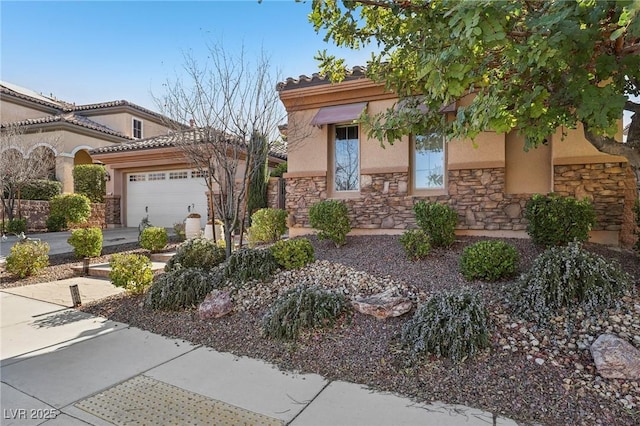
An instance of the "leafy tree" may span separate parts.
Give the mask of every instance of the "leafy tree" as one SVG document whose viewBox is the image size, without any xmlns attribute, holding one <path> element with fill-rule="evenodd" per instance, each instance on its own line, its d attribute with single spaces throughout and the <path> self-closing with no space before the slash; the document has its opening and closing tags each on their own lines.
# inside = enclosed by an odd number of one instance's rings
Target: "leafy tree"
<svg viewBox="0 0 640 426">
<path fill-rule="evenodd" d="M 507 132 L 515 129 L 526 137 L 526 149 L 542 144 L 561 127 L 574 128 L 583 123 L 586 138 L 600 151 L 627 157 L 636 170 L 640 170 L 640 103 L 633 101 L 640 93 L 640 2 L 581 0 L 568 1 L 476 0 L 364 0 L 356 1 L 314 0 L 309 18 L 317 32 L 326 31 L 326 41 L 332 40 L 339 46 L 358 49 L 370 43 L 377 43 L 378 51 L 373 53 L 367 69 L 367 77 L 385 84 L 407 102 L 405 108 L 393 108 L 365 119 L 371 126 L 371 136 L 392 143 L 406 133 L 420 134 L 425 129 L 439 128 L 450 137 L 473 137 L 485 130 Z M 345 76 L 346 63 L 324 52 L 318 54 L 322 70 L 337 82 Z M 626 144 L 621 144 L 613 138 L 624 109 L 634 113 Z M 475 95 L 468 106 L 459 106 L 455 120 L 447 122 L 439 109 L 469 95 Z"/>
</svg>

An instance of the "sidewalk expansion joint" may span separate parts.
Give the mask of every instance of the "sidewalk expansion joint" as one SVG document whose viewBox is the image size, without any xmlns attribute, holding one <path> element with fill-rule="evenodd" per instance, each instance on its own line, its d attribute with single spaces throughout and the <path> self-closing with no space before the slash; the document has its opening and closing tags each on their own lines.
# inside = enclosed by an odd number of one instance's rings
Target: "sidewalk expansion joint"
<svg viewBox="0 0 640 426">
<path fill-rule="evenodd" d="M 309 400 L 306 403 L 303 409 L 298 412 L 290 421 L 286 423 L 287 426 L 292 424 L 321 394 L 321 393 L 334 381 L 330 380 Z"/>
</svg>

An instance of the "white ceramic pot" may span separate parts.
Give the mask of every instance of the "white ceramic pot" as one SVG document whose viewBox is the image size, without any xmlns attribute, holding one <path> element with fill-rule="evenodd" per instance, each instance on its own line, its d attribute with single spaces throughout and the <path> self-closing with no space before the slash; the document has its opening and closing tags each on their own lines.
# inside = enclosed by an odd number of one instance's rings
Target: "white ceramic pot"
<svg viewBox="0 0 640 426">
<path fill-rule="evenodd" d="M 191 239 L 199 237 L 202 235 L 201 226 L 201 220 L 200 215 L 196 217 L 188 217 L 185 222 L 185 235 L 186 239 Z"/>
<path fill-rule="evenodd" d="M 213 230 L 213 225 L 211 224 L 206 224 L 204 230 L 204 238 L 208 240 L 212 240 L 214 239 Z"/>
</svg>

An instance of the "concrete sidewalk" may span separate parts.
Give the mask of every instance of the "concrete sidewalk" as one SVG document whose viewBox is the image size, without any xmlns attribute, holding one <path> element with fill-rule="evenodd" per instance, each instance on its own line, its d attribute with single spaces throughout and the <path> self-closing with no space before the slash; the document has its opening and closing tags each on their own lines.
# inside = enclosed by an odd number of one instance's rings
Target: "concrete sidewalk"
<svg viewBox="0 0 640 426">
<path fill-rule="evenodd" d="M 338 425 L 517 425 L 513 421 L 468 407 L 439 404 L 423 405 L 395 395 L 374 392 L 355 384 L 327 380 L 318 375 L 285 373 L 262 361 L 221 353 L 177 339 L 172 339 L 57 305 L 2 291 L 0 295 L 0 336 L 2 425 L 84 425 L 165 424 Z"/>
</svg>

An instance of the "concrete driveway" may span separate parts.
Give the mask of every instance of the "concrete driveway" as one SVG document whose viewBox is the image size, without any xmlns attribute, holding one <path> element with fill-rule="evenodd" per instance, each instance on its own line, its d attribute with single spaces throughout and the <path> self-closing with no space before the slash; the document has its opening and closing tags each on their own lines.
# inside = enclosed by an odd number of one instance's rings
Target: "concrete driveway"
<svg viewBox="0 0 640 426">
<path fill-rule="evenodd" d="M 56 254 L 69 253 L 73 252 L 73 247 L 67 243 L 67 239 L 72 235 L 70 231 L 63 232 L 39 233 L 33 233 L 27 234 L 27 237 L 40 240 L 49 244 L 50 248 L 49 254 L 52 255 Z M 103 247 L 135 242 L 138 242 L 138 228 L 114 228 L 103 230 Z M 18 237 L 14 235 L 7 235 L 5 241 L 4 237 L 0 243 L 0 258 L 6 257 L 9 253 L 12 246 L 18 241 Z"/>
</svg>

